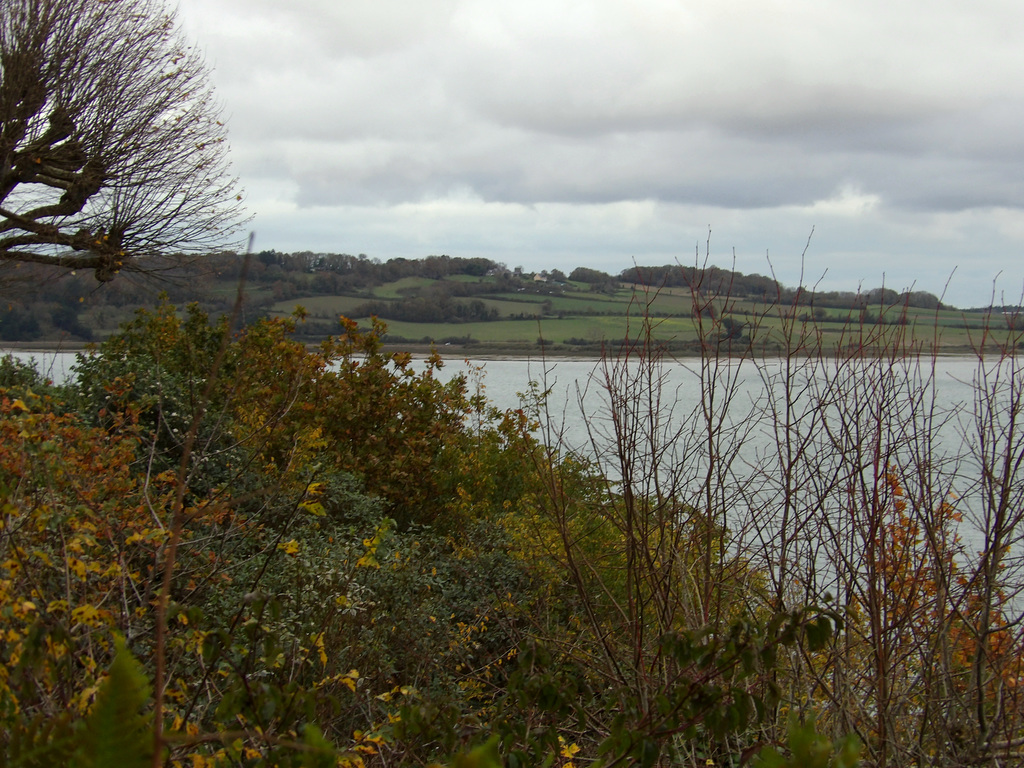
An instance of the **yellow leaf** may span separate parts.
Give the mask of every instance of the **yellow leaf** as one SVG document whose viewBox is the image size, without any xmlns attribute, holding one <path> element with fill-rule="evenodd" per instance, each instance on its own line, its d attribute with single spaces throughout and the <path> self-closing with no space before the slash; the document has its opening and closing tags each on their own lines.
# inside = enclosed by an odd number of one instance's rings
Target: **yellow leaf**
<svg viewBox="0 0 1024 768">
<path fill-rule="evenodd" d="M 315 636 L 315 645 L 318 651 L 319 657 L 323 665 L 326 666 L 328 658 L 325 650 L 324 639 L 324 633 L 322 632 Z"/>
<path fill-rule="evenodd" d="M 325 508 L 319 502 L 313 501 L 304 501 L 299 506 L 314 515 L 320 517 L 326 516 Z"/>
<path fill-rule="evenodd" d="M 277 546 L 278 549 L 283 551 L 287 554 L 293 556 L 297 554 L 300 548 L 299 544 L 294 538 L 291 541 L 279 543 Z"/>
<path fill-rule="evenodd" d="M 357 567 L 362 567 L 379 568 L 380 566 L 373 552 L 371 551 L 363 555 L 357 562 Z"/>
<path fill-rule="evenodd" d="M 352 669 L 347 674 L 340 676 L 339 681 L 346 686 L 353 692 L 356 690 L 356 686 L 359 676 L 358 670 Z"/>
<path fill-rule="evenodd" d="M 66 600 L 61 599 L 52 601 L 47 605 L 47 613 L 56 613 L 66 611 L 68 607 L 68 604 Z"/>
<path fill-rule="evenodd" d="M 94 626 L 100 623 L 100 610 L 91 605 L 85 605 L 72 610 L 71 617 L 76 624 L 82 624 Z"/>
</svg>

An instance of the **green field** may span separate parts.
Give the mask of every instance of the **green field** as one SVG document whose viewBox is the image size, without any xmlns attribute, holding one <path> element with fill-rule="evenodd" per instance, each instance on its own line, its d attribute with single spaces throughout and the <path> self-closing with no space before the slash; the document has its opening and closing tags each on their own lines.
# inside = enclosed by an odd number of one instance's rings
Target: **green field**
<svg viewBox="0 0 1024 768">
<path fill-rule="evenodd" d="M 730 354 L 743 347 L 772 355 L 787 347 L 786 339 L 813 339 L 812 348 L 826 354 L 837 345 L 859 345 L 878 350 L 897 337 L 902 351 L 912 346 L 962 354 L 981 348 L 1004 347 L 1016 324 L 1024 331 L 1024 308 L 1005 307 L 963 311 L 941 307 L 939 298 L 927 293 L 886 290 L 817 292 L 788 288 L 760 275 L 744 275 L 710 266 L 701 272 L 678 266 L 638 268 L 615 275 L 581 267 L 569 273 L 590 282 L 567 280 L 559 270 L 530 274 L 485 260 L 442 256 L 384 261 L 334 254 L 279 254 L 270 250 L 246 262 L 233 253 L 219 254 L 148 287 L 119 280 L 114 290 L 100 291 L 77 275 L 51 295 L 11 300 L 0 316 L 0 336 L 11 342 L 63 342 L 76 345 L 103 339 L 134 318 L 137 309 L 155 307 L 161 294 L 181 311 L 193 302 L 215 319 L 232 313 L 241 280 L 245 288 L 238 321 L 246 325 L 261 317 L 288 318 L 303 308 L 306 320 L 296 326 L 296 336 L 309 344 L 340 331 L 339 316 L 349 317 L 368 328 L 372 312 L 390 328 L 388 344 L 473 344 L 500 353 L 518 354 L 544 343 L 565 354 L 599 355 L 603 345 L 636 335 L 644 317 L 653 320 L 652 336 L 683 356 L 710 346 Z M 647 288 L 633 281 L 637 272 L 663 287 Z"/>
<path fill-rule="evenodd" d="M 689 289 L 678 287 L 646 290 L 629 283 L 603 283 L 600 292 L 581 282 L 539 282 L 460 274 L 438 279 L 414 275 L 380 284 L 364 284 L 335 295 L 323 290 L 324 279 L 313 273 L 298 273 L 289 281 L 250 282 L 246 288 L 246 313 L 290 318 L 301 306 L 308 317 L 296 332 L 310 342 L 341 330 L 338 316 L 351 317 L 368 327 L 367 302 L 371 302 L 389 329 L 388 342 L 396 346 L 425 344 L 473 346 L 477 352 L 525 354 L 544 347 L 562 354 L 598 355 L 606 342 L 615 345 L 627 336 L 635 336 L 645 315 L 653 321 L 652 335 L 679 354 L 692 354 L 703 344 L 721 345 L 724 340 L 731 350 L 751 345 L 769 354 L 784 347 L 783 337 L 802 333 L 821 338 L 824 349 L 838 345 L 864 344 L 877 349 L 902 332 L 905 346 L 913 343 L 951 353 L 967 353 L 980 345 L 1004 344 L 1011 332 L 1002 314 L 873 304 L 865 307 L 771 305 L 748 298 L 695 296 Z M 83 308 L 82 318 L 99 340 L 130 318 L 135 309 L 108 305 Z M 224 278 L 204 286 L 213 313 L 228 311 L 238 284 Z M 437 321 L 416 323 L 424 314 L 403 316 L 404 307 L 439 308 Z"/>
<path fill-rule="evenodd" d="M 688 289 L 678 288 L 646 291 L 624 283 L 611 293 L 592 292 L 584 283 L 543 284 L 500 293 L 494 279 L 459 275 L 440 280 L 411 276 L 362 291 L 358 295 L 314 296 L 276 301 L 269 309 L 271 316 L 287 316 L 302 306 L 313 320 L 332 321 L 342 314 L 364 322 L 370 318 L 356 314 L 371 299 L 394 308 L 395 317 L 383 316 L 392 343 L 476 344 L 491 350 L 518 353 L 544 344 L 565 353 L 595 354 L 604 342 L 614 342 L 635 334 L 645 314 L 653 319 L 653 336 L 684 353 L 707 340 L 718 343 L 728 335 L 722 322 L 740 327 L 731 343 L 754 341 L 767 352 L 780 346 L 785 335 L 799 332 L 820 334 L 825 346 L 860 344 L 878 347 L 905 330 L 907 339 L 929 346 L 936 340 L 942 351 L 963 352 L 980 343 L 988 322 L 986 342 L 1003 343 L 1009 331 L 1000 316 L 898 306 L 858 308 L 773 306 L 749 299 L 695 298 Z M 402 302 L 414 299 L 433 300 L 442 295 L 451 306 L 481 303 L 498 318 L 487 322 L 411 322 L 400 318 Z"/>
<path fill-rule="evenodd" d="M 365 298 L 349 296 L 315 296 L 277 302 L 272 305 L 270 312 L 272 316 L 291 316 L 298 307 L 302 307 L 313 317 L 334 319 L 341 315 L 349 316 L 360 305 L 366 302 Z"/>
</svg>

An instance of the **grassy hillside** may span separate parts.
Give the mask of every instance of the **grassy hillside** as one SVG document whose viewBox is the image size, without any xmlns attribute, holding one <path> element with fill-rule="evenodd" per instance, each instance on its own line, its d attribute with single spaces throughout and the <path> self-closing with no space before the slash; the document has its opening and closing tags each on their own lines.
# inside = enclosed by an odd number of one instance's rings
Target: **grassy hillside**
<svg viewBox="0 0 1024 768">
<path fill-rule="evenodd" d="M 340 330 L 339 316 L 352 318 L 367 326 L 372 315 L 383 319 L 389 328 L 388 343 L 453 345 L 482 352 L 519 354 L 541 348 L 560 354 L 594 354 L 627 336 L 630 323 L 645 315 L 656 319 L 654 337 L 679 354 L 695 353 L 703 345 L 754 345 L 770 355 L 779 337 L 795 322 L 837 344 L 843 344 L 852 328 L 902 326 L 911 327 L 914 339 L 952 353 L 966 351 L 981 341 L 1001 343 L 1016 316 L 999 310 L 966 312 L 942 305 L 935 296 L 881 291 L 818 294 L 783 287 L 761 276 L 745 276 L 711 267 L 702 272 L 676 267 L 630 269 L 617 276 L 581 268 L 568 277 L 556 271 L 535 275 L 510 271 L 487 260 L 432 257 L 417 261 L 393 260 L 383 263 L 360 258 L 267 252 L 250 259 L 242 318 L 247 325 L 259 317 L 305 316 L 297 331 L 302 340 L 314 343 Z M 180 307 L 194 301 L 213 316 L 228 311 L 237 295 L 242 258 L 225 253 L 157 284 L 137 285 L 127 279 L 98 289 L 86 275 L 37 280 L 35 296 L 24 290 L 33 284 L 7 285 L 7 310 L 0 309 L 0 343 L 76 343 L 104 339 L 131 318 L 138 307 L 153 307 L 161 290 Z M 658 280 L 654 289 L 641 280 Z"/>
<path fill-rule="evenodd" d="M 594 293 L 584 284 L 570 283 L 554 286 L 530 286 L 510 291 L 487 290 L 498 286 L 495 278 L 479 278 L 472 282 L 480 293 L 446 299 L 455 305 L 467 306 L 475 300 L 497 314 L 494 320 L 471 322 L 448 321 L 418 322 L 400 318 L 403 304 L 446 291 L 450 282 L 468 283 L 464 275 L 457 280 L 404 279 L 376 286 L 359 296 L 313 296 L 274 302 L 268 309 L 270 316 L 288 316 L 302 307 L 313 321 L 332 322 L 339 314 L 368 322 L 370 301 L 377 300 L 377 315 L 388 323 L 390 343 L 426 343 L 473 346 L 495 352 L 516 352 L 541 347 L 561 353 L 592 353 L 627 336 L 630 324 L 646 313 L 656 318 L 655 337 L 680 352 L 694 351 L 709 334 L 718 339 L 721 323 L 730 321 L 743 329 L 734 339 L 753 340 L 770 348 L 792 318 L 838 343 L 860 324 L 884 326 L 907 325 L 922 343 L 935 343 L 950 353 L 966 351 L 985 334 L 992 341 L 1001 344 L 1010 328 L 999 313 L 968 313 L 955 309 L 929 309 L 899 304 L 819 308 L 812 306 L 788 306 L 745 298 L 701 297 L 684 288 L 649 289 L 621 282 L 611 293 Z"/>
</svg>

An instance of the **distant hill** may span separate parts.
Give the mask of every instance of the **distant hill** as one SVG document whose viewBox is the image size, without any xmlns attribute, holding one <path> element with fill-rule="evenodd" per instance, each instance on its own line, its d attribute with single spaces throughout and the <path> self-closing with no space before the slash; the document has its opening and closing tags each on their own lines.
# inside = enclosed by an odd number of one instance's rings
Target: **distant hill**
<svg viewBox="0 0 1024 768">
<path fill-rule="evenodd" d="M 929 322 L 964 327 L 964 314 L 927 292 L 898 293 L 887 288 L 861 292 L 815 292 L 802 287 L 787 287 L 772 278 L 709 266 L 704 269 L 677 265 L 633 266 L 615 274 L 580 266 L 566 274 L 557 269 L 532 273 L 486 259 L 438 255 L 417 259 L 375 260 L 362 255 L 268 251 L 250 257 L 244 289 L 243 317 L 247 323 L 261 316 L 290 316 L 301 307 L 305 316 L 296 333 L 312 342 L 339 331 L 338 315 L 364 321 L 374 315 L 388 322 L 391 342 L 505 346 L 510 351 L 529 349 L 540 343 L 559 345 L 570 350 L 593 349 L 626 333 L 626 319 L 642 299 L 648 313 L 666 320 L 665 331 L 675 339 L 691 339 L 694 317 L 704 314 L 728 316 L 731 327 L 742 328 L 767 306 L 792 307 L 796 316 L 822 323 L 870 319 L 875 322 L 896 322 L 895 307 L 901 311 L 899 322 Z M 161 293 L 180 306 L 195 301 L 213 316 L 228 311 L 234 303 L 245 259 L 236 253 L 218 253 L 154 277 L 124 276 L 101 286 L 89 274 L 59 273 L 25 265 L 0 272 L 0 342 L 95 341 L 112 333 L 140 307 L 153 307 Z M 976 322 L 984 322 L 985 312 L 975 315 Z M 1006 307 L 991 312 L 1010 313 Z"/>
</svg>

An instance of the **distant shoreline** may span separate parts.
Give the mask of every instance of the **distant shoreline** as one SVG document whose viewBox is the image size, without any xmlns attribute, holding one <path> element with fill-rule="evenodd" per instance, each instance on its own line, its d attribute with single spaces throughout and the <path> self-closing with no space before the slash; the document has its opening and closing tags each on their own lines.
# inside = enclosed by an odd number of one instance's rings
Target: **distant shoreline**
<svg viewBox="0 0 1024 768">
<path fill-rule="evenodd" d="M 455 360 L 547 360 L 554 362 L 561 360 L 601 360 L 605 355 L 600 350 L 575 348 L 568 345 L 552 344 L 546 350 L 521 344 L 513 344 L 511 349 L 488 343 L 427 345 L 421 343 L 409 344 L 385 344 L 381 348 L 387 355 L 402 352 L 411 354 L 415 358 L 427 359 L 435 351 L 446 363 Z M 8 341 L 0 343 L 0 356 L 10 353 L 29 354 L 71 354 L 83 352 L 98 346 L 99 342 L 61 341 L 47 341 L 38 340 L 27 342 Z M 935 351 L 935 358 L 974 357 L 978 353 L 970 347 L 950 346 Z M 675 350 L 667 354 L 667 358 L 688 359 L 698 359 L 701 354 Z M 315 351 L 320 344 L 309 342 L 304 344 L 309 351 Z M 611 345 L 606 352 L 609 357 L 616 357 L 616 349 Z M 784 356 L 782 351 L 768 357 Z M 736 358 L 749 356 L 736 354 Z M 723 353 L 722 358 L 731 357 Z"/>
<path fill-rule="evenodd" d="M 42 353 L 79 352 L 84 351 L 94 344 L 93 342 L 59 341 L 45 341 L 38 340 L 29 342 L 7 341 L 0 343 L 0 354 L 11 352 L 30 353 L 37 352 Z"/>
<path fill-rule="evenodd" d="M 384 344 L 381 349 L 389 355 L 401 352 L 409 353 L 416 359 L 427 359 L 434 351 L 446 362 L 466 360 L 508 360 L 545 359 L 555 362 L 559 360 L 600 360 L 602 353 L 591 350 L 575 352 L 562 349 L 543 353 L 538 349 L 531 350 L 521 349 L 510 350 L 484 344 L 462 345 L 442 345 L 432 348 L 422 344 Z M 8 353 L 17 353 L 22 355 L 41 354 L 70 354 L 86 352 L 98 343 L 33 341 L 29 342 L 0 342 L 0 357 Z M 306 343 L 307 350 L 315 351 L 320 345 L 313 343 Z"/>
</svg>

